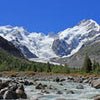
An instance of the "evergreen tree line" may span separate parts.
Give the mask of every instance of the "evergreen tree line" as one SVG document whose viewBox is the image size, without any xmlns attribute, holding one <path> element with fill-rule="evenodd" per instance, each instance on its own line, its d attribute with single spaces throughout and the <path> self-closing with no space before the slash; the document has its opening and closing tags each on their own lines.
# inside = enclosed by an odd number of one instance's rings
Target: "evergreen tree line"
<svg viewBox="0 0 100 100">
<path fill-rule="evenodd" d="M 0 71 L 27 71 L 42 72 L 47 72 L 60 73 L 64 73 L 68 72 L 68 66 L 67 65 L 65 66 L 59 65 L 55 65 L 48 63 L 50 62 L 46 63 L 42 63 L 30 61 L 26 59 L 19 58 L 12 56 L 5 51 L 1 49 L 0 50 Z"/>
<path fill-rule="evenodd" d="M 99 63 L 95 61 L 95 60 L 94 58 L 93 63 L 91 60 L 88 55 L 86 55 L 84 61 L 82 71 L 86 73 L 99 74 L 100 74 L 100 64 Z"/>
<path fill-rule="evenodd" d="M 96 74 L 100 74 L 100 67 L 99 63 L 94 60 L 93 63 L 87 54 L 84 60 L 83 67 L 81 68 L 72 68 L 68 67 L 68 65 L 67 64 L 63 66 L 61 65 L 55 65 L 48 63 L 50 62 L 46 63 L 42 63 L 30 61 L 26 59 L 23 59 L 15 57 L 10 55 L 5 51 L 1 49 L 0 50 L 0 71 L 27 71 L 42 72 L 46 72 L 61 73 L 82 73 L 80 74 L 87 73 Z"/>
</svg>

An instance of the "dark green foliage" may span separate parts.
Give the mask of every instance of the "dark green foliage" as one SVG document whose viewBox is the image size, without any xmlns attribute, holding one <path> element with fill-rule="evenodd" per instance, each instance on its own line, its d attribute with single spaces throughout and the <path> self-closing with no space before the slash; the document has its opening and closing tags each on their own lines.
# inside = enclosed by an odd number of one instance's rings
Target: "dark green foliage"
<svg viewBox="0 0 100 100">
<path fill-rule="evenodd" d="M 51 70 L 51 65 L 48 61 L 47 66 L 47 72 L 51 72 L 52 68 Z"/>
<path fill-rule="evenodd" d="M 95 71 L 97 64 L 95 60 L 93 60 L 92 70 Z"/>
<path fill-rule="evenodd" d="M 0 71 L 12 71 L 10 70 L 19 71 L 27 71 L 42 72 L 48 72 L 63 73 L 69 73 L 69 70 L 67 65 L 65 66 L 64 66 L 58 65 L 60 66 L 56 65 L 53 65 L 48 62 L 47 64 L 45 63 L 33 62 L 26 59 L 24 59 L 12 56 L 8 53 L 2 49 L 0 49 Z"/>
<path fill-rule="evenodd" d="M 83 68 L 82 69 L 76 68 L 69 68 L 67 64 L 65 66 L 59 65 L 55 65 L 49 63 L 49 61 L 46 65 L 46 63 L 33 62 L 26 59 L 24 59 L 12 56 L 8 53 L 2 49 L 0 49 L 0 71 L 12 71 L 10 70 L 15 71 L 27 71 L 42 72 L 47 72 L 60 73 L 64 73 L 68 74 L 70 73 L 83 74 L 85 71 L 85 73 L 89 73 L 96 74 L 96 75 L 100 74 L 100 67 L 99 63 L 98 63 L 94 60 L 92 64 L 90 58 L 86 55 L 84 62 Z"/>
<path fill-rule="evenodd" d="M 92 69 L 92 73 L 96 74 L 96 75 L 100 74 L 100 64 L 94 60 L 93 63 Z"/>
<path fill-rule="evenodd" d="M 100 64 L 94 60 L 93 59 L 93 64 L 91 61 L 88 55 L 87 54 L 84 60 L 83 67 L 81 71 L 83 72 L 81 73 L 89 73 L 97 75 L 100 74 Z"/>
<path fill-rule="evenodd" d="M 88 55 L 86 55 L 84 60 L 83 67 L 84 72 L 88 73 L 92 71 L 92 64 L 90 59 Z"/>
</svg>

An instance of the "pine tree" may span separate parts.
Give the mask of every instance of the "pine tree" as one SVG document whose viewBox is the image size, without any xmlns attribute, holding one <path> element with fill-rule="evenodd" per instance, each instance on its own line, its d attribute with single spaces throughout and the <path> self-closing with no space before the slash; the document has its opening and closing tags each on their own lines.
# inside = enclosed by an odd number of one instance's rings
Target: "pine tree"
<svg viewBox="0 0 100 100">
<path fill-rule="evenodd" d="M 87 73 L 91 72 L 92 70 L 92 63 L 88 55 L 86 55 L 84 61 L 83 66 L 83 70 Z"/>
<path fill-rule="evenodd" d="M 51 66 L 49 62 L 47 62 L 47 72 L 51 72 Z"/>
<path fill-rule="evenodd" d="M 34 72 L 37 72 L 37 68 L 35 64 L 34 67 Z"/>
<path fill-rule="evenodd" d="M 96 71 L 95 70 L 97 66 L 97 62 L 94 60 L 93 59 L 92 71 Z"/>
</svg>

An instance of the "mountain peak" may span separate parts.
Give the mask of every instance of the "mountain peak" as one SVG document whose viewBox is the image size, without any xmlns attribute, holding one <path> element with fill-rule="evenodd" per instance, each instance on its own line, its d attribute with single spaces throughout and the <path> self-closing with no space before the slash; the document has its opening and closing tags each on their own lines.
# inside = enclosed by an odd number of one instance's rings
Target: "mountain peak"
<svg viewBox="0 0 100 100">
<path fill-rule="evenodd" d="M 0 26 L 0 35 L 2 36 L 9 41 L 11 41 L 13 44 L 21 49 L 25 56 L 24 51 L 26 47 L 27 49 L 26 51 L 29 51 L 37 56 L 37 57 L 42 58 L 49 58 L 61 56 L 70 56 L 76 53 L 87 41 L 92 40 L 92 41 L 100 36 L 100 27 L 94 20 L 90 19 L 89 20 L 83 19 L 82 21 L 75 26 L 71 28 L 68 28 L 63 31 L 59 32 L 57 35 L 53 32 L 51 32 L 47 35 L 43 34 L 42 32 L 38 33 L 34 32 L 30 33 L 22 27 L 15 26 L 15 27 L 9 25 L 5 26 Z M 6 35 L 3 35 L 4 34 Z"/>
<path fill-rule="evenodd" d="M 88 19 L 84 19 L 78 23 L 77 26 L 85 26 L 90 24 L 93 23 L 97 26 L 100 26 L 96 23 L 97 22 L 92 19 L 86 20 Z"/>
<path fill-rule="evenodd" d="M 3 27 L 9 28 L 13 28 L 14 27 L 10 25 L 7 25 Z"/>
</svg>

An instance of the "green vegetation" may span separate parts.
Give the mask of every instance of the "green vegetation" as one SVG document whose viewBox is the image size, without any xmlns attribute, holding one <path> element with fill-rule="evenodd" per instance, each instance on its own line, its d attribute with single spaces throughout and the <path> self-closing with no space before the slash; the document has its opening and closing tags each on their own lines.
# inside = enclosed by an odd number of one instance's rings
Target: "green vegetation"
<svg viewBox="0 0 100 100">
<path fill-rule="evenodd" d="M 64 73 L 69 72 L 67 70 L 68 66 L 66 65 L 67 66 L 62 66 L 58 65 L 60 66 L 56 65 L 53 65 L 48 62 L 47 64 L 45 63 L 41 63 L 30 61 L 29 60 L 16 57 L 12 56 L 8 53 L 2 49 L 0 49 L 0 71 L 27 71 L 42 72 L 46 72 L 61 73 L 59 72 Z"/>
<path fill-rule="evenodd" d="M 86 73 L 93 74 L 97 75 L 100 74 L 100 67 L 99 63 L 94 60 L 93 63 L 91 61 L 88 55 L 87 54 L 84 60 L 83 67 L 84 68 L 69 68 L 67 64 L 65 66 L 59 65 L 55 65 L 48 63 L 50 62 L 46 63 L 42 63 L 29 61 L 29 60 L 16 57 L 12 56 L 8 53 L 2 49 L 0 49 L 0 71 L 27 71 L 42 72 L 46 72 L 59 73 L 63 73 L 70 74 L 68 73 L 82 74 Z"/>
<path fill-rule="evenodd" d="M 86 55 L 84 61 L 83 65 L 82 72 L 86 73 L 95 74 L 97 75 L 100 74 L 100 64 L 94 60 L 92 64 L 92 62 L 88 55 Z"/>
<path fill-rule="evenodd" d="M 86 55 L 84 60 L 83 67 L 84 72 L 89 73 L 92 71 L 92 63 L 88 55 Z"/>
</svg>

